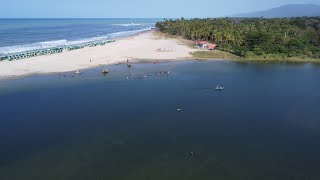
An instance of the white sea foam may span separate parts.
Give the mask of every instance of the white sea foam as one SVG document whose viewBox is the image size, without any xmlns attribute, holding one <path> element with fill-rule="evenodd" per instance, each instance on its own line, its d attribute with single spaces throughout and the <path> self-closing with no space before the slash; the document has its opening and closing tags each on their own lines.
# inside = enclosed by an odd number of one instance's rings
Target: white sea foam
<svg viewBox="0 0 320 180">
<path fill-rule="evenodd" d="M 127 36 L 132 35 L 138 33 L 147 31 L 152 29 L 152 27 L 147 27 L 149 28 L 139 29 L 141 30 L 126 31 L 118 32 L 110 34 L 109 35 L 110 38 L 113 38 Z"/>
<path fill-rule="evenodd" d="M 29 44 L 12 46 L 0 47 L 0 54 L 6 54 L 23 52 L 41 49 L 45 49 L 57 47 L 72 45 L 87 43 L 92 42 L 105 40 L 114 38 L 119 37 L 127 36 L 146 31 L 150 30 L 153 27 L 151 27 L 143 29 L 130 31 L 127 31 L 119 32 L 108 34 L 103 36 L 99 36 L 90 38 L 86 38 L 77 40 L 74 40 L 70 41 L 65 39 L 59 40 L 50 41 L 40 42 Z"/>
<path fill-rule="evenodd" d="M 132 23 L 128 23 L 126 24 L 114 24 L 114 26 L 126 26 L 124 27 L 133 26 L 142 26 L 143 24 Z"/>
</svg>

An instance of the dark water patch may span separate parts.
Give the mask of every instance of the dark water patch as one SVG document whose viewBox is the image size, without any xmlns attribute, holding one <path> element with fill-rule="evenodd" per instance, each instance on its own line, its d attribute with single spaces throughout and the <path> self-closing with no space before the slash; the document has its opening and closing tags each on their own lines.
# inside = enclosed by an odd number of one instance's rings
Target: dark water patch
<svg viewBox="0 0 320 180">
<path fill-rule="evenodd" d="M 320 84 L 318 80 L 320 73 L 319 67 L 312 65 L 239 64 L 232 62 L 204 62 L 191 61 L 187 62 L 156 64 L 133 64 L 130 69 L 125 65 L 108 66 L 110 73 L 106 76 L 101 75 L 101 68 L 84 71 L 82 75 L 74 78 L 69 73 L 65 79 L 56 75 L 38 76 L 3 82 L 1 88 L 7 92 L 0 94 L 0 136 L 5 138 L 0 138 L 0 178 L 5 180 L 24 179 L 159 179 L 309 179 L 319 180 L 320 121 L 319 116 Z M 225 90 L 218 92 L 214 90 L 217 84 L 224 86 Z M 157 76 L 158 72 L 170 71 L 169 75 Z M 130 78 L 131 73 L 143 78 Z M 190 152 L 197 154 L 190 157 Z"/>
</svg>

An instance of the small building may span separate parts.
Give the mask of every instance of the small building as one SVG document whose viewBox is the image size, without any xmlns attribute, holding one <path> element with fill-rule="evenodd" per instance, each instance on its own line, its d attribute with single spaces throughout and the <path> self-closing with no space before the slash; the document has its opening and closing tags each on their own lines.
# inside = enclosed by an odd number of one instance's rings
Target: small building
<svg viewBox="0 0 320 180">
<path fill-rule="evenodd" d="M 204 49 L 213 50 L 219 45 L 212 43 L 210 43 L 206 41 L 200 41 L 196 43 L 196 46 L 199 48 Z"/>
<path fill-rule="evenodd" d="M 216 44 L 210 43 L 207 47 L 208 50 L 213 50 L 219 45 Z"/>
<path fill-rule="evenodd" d="M 198 41 L 197 43 L 196 41 L 196 46 L 199 48 L 203 49 L 207 48 L 207 45 L 210 44 L 206 41 Z"/>
</svg>

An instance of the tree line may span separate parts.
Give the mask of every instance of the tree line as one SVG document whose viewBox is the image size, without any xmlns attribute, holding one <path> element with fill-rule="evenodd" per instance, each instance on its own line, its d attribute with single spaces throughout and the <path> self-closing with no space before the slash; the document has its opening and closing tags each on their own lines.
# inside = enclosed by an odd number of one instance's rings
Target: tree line
<svg viewBox="0 0 320 180">
<path fill-rule="evenodd" d="M 276 18 L 272 19 L 260 18 L 228 18 L 186 19 L 182 18 L 173 20 L 169 19 L 156 23 L 156 27 L 162 32 L 180 36 L 187 39 L 194 40 L 205 40 L 218 44 L 220 49 L 237 55 L 243 57 L 249 57 L 253 55 L 258 56 L 262 56 L 268 54 L 273 54 L 285 57 L 299 57 L 320 58 L 320 17 L 299 17 L 295 18 Z"/>
</svg>

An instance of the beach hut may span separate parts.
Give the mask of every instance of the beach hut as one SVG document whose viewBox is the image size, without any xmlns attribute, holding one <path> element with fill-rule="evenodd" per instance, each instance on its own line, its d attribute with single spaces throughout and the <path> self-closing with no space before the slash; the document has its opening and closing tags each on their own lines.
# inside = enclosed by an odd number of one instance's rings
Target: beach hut
<svg viewBox="0 0 320 180">
<path fill-rule="evenodd" d="M 207 48 L 208 50 L 212 50 L 216 49 L 217 46 L 218 48 L 218 45 L 216 44 L 210 43 Z"/>
<path fill-rule="evenodd" d="M 218 45 L 213 43 L 210 43 L 206 41 L 200 41 L 196 43 L 196 46 L 201 49 L 214 50 L 217 46 L 218 48 Z"/>
<path fill-rule="evenodd" d="M 203 49 L 207 48 L 207 47 L 209 43 L 206 41 L 198 41 L 197 43 L 196 41 L 196 46 L 199 48 Z"/>
</svg>

